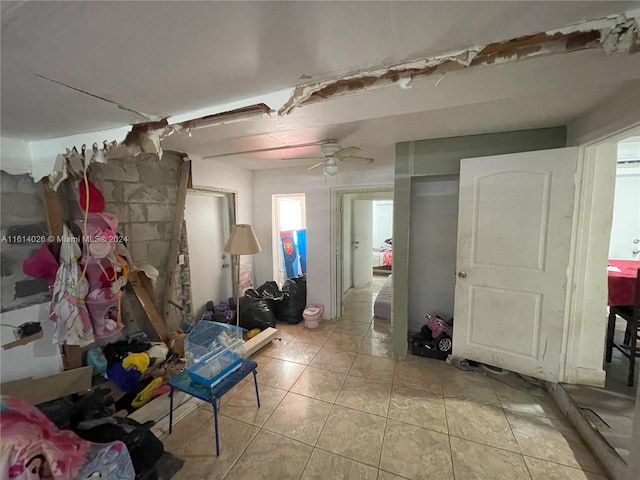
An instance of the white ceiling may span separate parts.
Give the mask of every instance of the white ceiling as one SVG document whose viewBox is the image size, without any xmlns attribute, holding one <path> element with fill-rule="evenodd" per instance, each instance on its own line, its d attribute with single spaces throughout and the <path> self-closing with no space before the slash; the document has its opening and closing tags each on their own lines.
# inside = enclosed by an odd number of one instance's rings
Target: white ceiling
<svg viewBox="0 0 640 480">
<path fill-rule="evenodd" d="M 542 31 L 635 8 L 637 1 L 563 2 L 129 2 L 2 2 L 1 44 L 2 136 L 32 140 L 105 129 L 160 118 L 290 88 L 302 82 L 331 78 L 338 74 L 405 61 Z M 304 129 L 320 129 L 315 133 L 295 131 L 295 117 L 284 118 L 278 131 L 286 131 L 287 142 L 295 137 L 320 139 L 341 135 L 348 140 L 347 123 L 335 128 L 344 130 L 333 133 L 324 118 L 312 120 L 314 105 L 303 108 Z M 546 122 L 558 122 L 599 96 L 614 85 L 599 90 L 587 84 L 569 93 L 566 113 L 547 114 Z M 457 105 L 437 106 L 442 87 L 428 94 L 429 112 Z M 528 74 L 543 84 L 546 74 L 533 70 Z M 528 95 L 532 108 L 544 98 Z M 243 148 L 251 148 L 252 140 L 239 141 Z M 377 110 L 368 118 L 380 118 L 385 113 Z M 448 95 L 457 96 L 475 92 L 452 91 Z M 481 93 L 470 103 L 481 104 Z M 349 109 L 344 118 L 358 117 Z M 474 88 L 481 92 L 487 85 L 476 84 Z M 484 102 L 500 102 L 500 98 L 491 97 Z M 558 102 L 566 96 L 557 90 Z M 424 107 L 419 102 L 408 110 Z M 617 71 L 610 80 L 619 81 Z M 359 108 L 361 118 L 368 109 Z M 412 112 L 398 111 L 396 115 Z"/>
<path fill-rule="evenodd" d="M 408 90 L 392 87 L 306 105 L 285 117 L 259 118 L 237 123 L 198 129 L 188 134 L 174 134 L 163 142 L 164 148 L 188 152 L 190 156 L 202 158 L 242 151 L 316 142 L 331 139 L 338 140 L 343 147 L 354 145 L 362 148 L 361 155 L 376 158 L 376 164 L 366 168 L 376 168 L 394 160 L 394 143 L 419 139 L 565 125 L 605 101 L 618 90 L 632 83 L 640 87 L 640 65 L 636 59 L 623 55 L 608 56 L 601 52 L 587 51 L 483 68 L 460 71 L 439 79 L 426 79 L 416 83 Z M 300 165 L 312 165 L 315 161 L 286 161 L 281 158 L 318 155 L 319 146 L 214 158 L 217 162 L 250 169 L 287 168 Z M 640 98 L 629 98 L 630 104 L 640 105 Z"/>
</svg>

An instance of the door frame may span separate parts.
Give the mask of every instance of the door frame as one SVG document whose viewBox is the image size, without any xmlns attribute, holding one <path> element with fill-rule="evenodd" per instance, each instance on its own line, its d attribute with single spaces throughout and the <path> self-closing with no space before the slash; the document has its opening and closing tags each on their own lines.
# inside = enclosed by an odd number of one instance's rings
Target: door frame
<svg viewBox="0 0 640 480">
<path fill-rule="evenodd" d="M 567 288 L 566 304 L 568 313 L 564 330 L 561 356 L 564 360 L 560 378 L 565 382 L 604 387 L 606 373 L 603 366 L 607 318 L 607 279 L 601 268 L 608 258 L 612 220 L 618 140 L 640 133 L 640 123 L 636 123 L 579 146 L 578 163 L 576 181 L 574 224 L 568 271 L 569 284 Z"/>
<path fill-rule="evenodd" d="M 186 194 L 192 193 L 208 195 L 219 197 L 226 197 L 228 209 L 229 227 L 229 233 L 237 221 L 237 191 L 203 186 L 201 186 L 187 188 Z M 236 263 L 236 255 L 230 255 L 230 264 L 232 272 L 232 289 L 234 297 L 237 297 L 237 292 L 239 284 Z M 191 298 L 191 303 L 193 306 L 193 298 Z M 189 268 L 191 264 L 191 259 L 190 257 Z M 187 240 L 189 233 L 187 229 Z"/>
<path fill-rule="evenodd" d="M 330 199 L 331 221 L 330 225 L 331 233 L 331 255 L 330 276 L 332 288 L 330 289 L 331 313 L 331 318 L 339 318 L 342 314 L 343 292 L 342 264 L 343 254 L 343 245 L 342 238 L 343 234 L 342 223 L 342 202 L 344 195 L 351 194 L 366 194 L 371 196 L 370 200 L 384 200 L 389 199 L 389 195 L 393 200 L 394 184 L 386 184 L 382 185 L 376 185 L 353 187 L 331 187 Z M 376 198 L 380 194 L 386 195 L 384 197 Z"/>
</svg>

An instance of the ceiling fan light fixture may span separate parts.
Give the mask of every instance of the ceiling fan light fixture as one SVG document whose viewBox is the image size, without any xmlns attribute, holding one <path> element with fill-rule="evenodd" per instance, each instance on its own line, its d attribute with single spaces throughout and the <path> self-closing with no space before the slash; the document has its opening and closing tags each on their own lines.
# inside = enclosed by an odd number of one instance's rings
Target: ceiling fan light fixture
<svg viewBox="0 0 640 480">
<path fill-rule="evenodd" d="M 337 174 L 338 172 L 338 166 L 334 164 L 326 164 L 323 168 L 323 173 L 328 176 L 333 176 Z"/>
</svg>

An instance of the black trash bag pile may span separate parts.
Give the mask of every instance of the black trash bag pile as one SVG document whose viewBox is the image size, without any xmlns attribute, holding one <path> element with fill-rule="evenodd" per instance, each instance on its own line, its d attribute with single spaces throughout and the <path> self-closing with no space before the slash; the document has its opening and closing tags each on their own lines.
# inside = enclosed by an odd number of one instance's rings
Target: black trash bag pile
<svg viewBox="0 0 640 480">
<path fill-rule="evenodd" d="M 299 276 L 301 277 L 287 279 L 282 288 L 283 298 L 279 305 L 277 317 L 279 321 L 291 324 L 296 324 L 303 320 L 303 312 L 306 307 L 307 296 L 306 283 L 306 276 Z"/>
<path fill-rule="evenodd" d="M 256 328 L 263 330 L 269 327 L 275 327 L 277 321 L 293 324 L 299 323 L 303 318 L 303 312 L 306 307 L 306 277 L 302 276 L 297 278 L 287 279 L 281 291 L 275 281 L 268 281 L 256 289 L 248 289 L 240 300 L 240 326 L 248 330 Z"/>
<path fill-rule="evenodd" d="M 275 327 L 276 323 L 276 316 L 273 307 L 273 299 L 264 297 L 256 290 L 250 288 L 240 300 L 240 313 L 239 326 L 248 330 L 257 328 L 263 330 L 269 327 Z"/>
<path fill-rule="evenodd" d="M 263 298 L 268 301 L 269 304 L 276 317 L 278 316 L 279 305 L 283 298 L 283 293 L 280 289 L 275 281 L 268 281 L 255 290 Z"/>
</svg>

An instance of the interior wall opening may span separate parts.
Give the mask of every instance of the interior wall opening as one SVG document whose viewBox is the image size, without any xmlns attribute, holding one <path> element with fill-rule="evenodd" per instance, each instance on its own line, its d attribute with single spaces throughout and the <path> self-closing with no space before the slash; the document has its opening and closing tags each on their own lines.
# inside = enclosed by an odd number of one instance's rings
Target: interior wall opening
<svg viewBox="0 0 640 480">
<path fill-rule="evenodd" d="M 235 194 L 230 192 L 212 191 L 201 189 L 188 189 L 185 201 L 184 219 L 186 231 L 188 254 L 179 256 L 179 263 L 188 262 L 190 277 L 189 285 L 191 290 L 192 311 L 196 320 L 201 318 L 206 308 L 207 301 L 211 301 L 215 304 L 227 300 L 234 295 L 233 262 L 232 256 L 224 251 L 224 246 L 235 220 Z"/>
<path fill-rule="evenodd" d="M 307 274 L 306 262 L 307 251 L 305 194 L 290 194 L 286 195 L 272 195 L 273 209 L 272 229 L 273 239 L 273 277 L 281 287 L 288 278 L 293 278 Z"/>
</svg>

